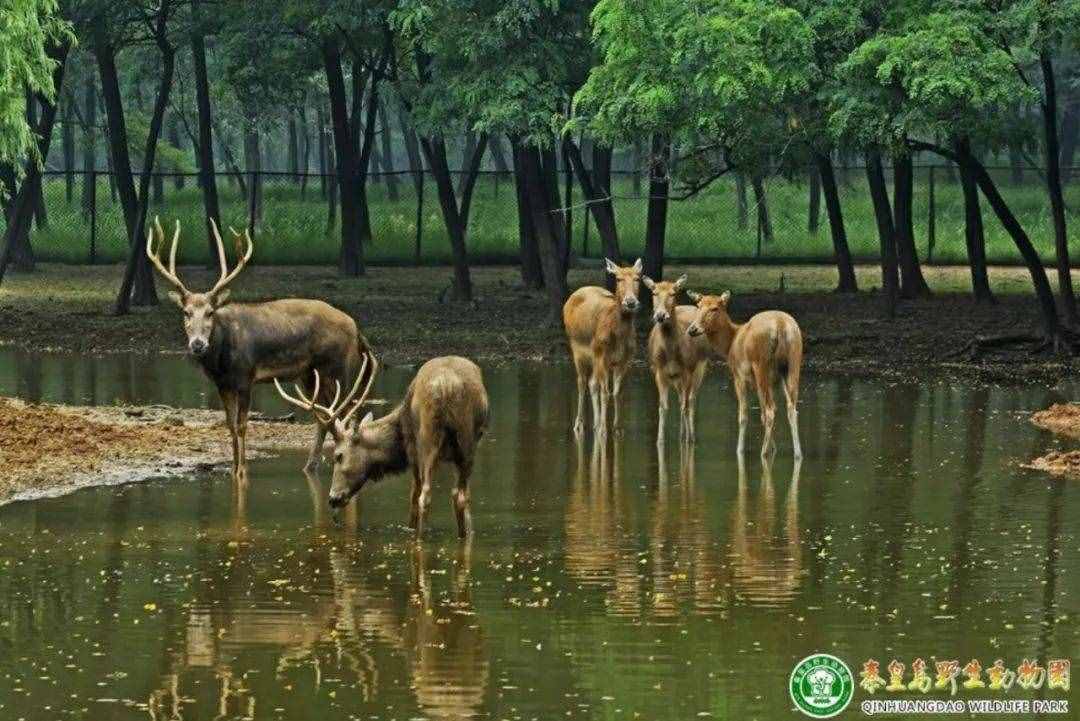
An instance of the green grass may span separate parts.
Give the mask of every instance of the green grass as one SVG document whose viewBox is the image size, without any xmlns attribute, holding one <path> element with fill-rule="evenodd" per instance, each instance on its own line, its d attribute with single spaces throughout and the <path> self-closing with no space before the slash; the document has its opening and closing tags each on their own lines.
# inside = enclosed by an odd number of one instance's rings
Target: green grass
<svg viewBox="0 0 1080 721">
<path fill-rule="evenodd" d="M 807 231 L 809 196 L 806 182 L 772 178 L 767 181 L 768 206 L 774 230 L 774 240 L 758 242 L 752 192 L 748 222 L 740 228 L 734 178 L 723 178 L 693 199 L 672 203 L 669 210 L 666 255 L 673 260 L 830 260 L 833 247 L 823 206 L 819 231 Z M 317 178 L 311 179 L 303 197 L 298 183 L 284 175 L 265 177 L 262 220 L 257 226 L 257 263 L 328 265 L 336 262 L 340 239 L 336 223 L 328 227 L 326 202 L 322 199 Z M 518 237 L 514 187 L 510 177 L 481 176 L 475 192 L 468 242 L 471 259 L 478 263 L 513 262 L 517 257 Z M 936 263 L 966 262 L 962 195 L 958 184 L 943 167 L 936 170 L 936 242 L 932 251 L 928 246 L 929 206 L 928 169 L 917 170 L 914 211 L 919 255 Z M 390 200 L 385 184 L 372 181 L 368 190 L 374 240 L 365 250 L 366 260 L 381 264 L 408 264 L 415 261 L 417 203 L 411 180 L 401 175 L 398 200 Z M 50 176 L 45 185 L 48 226 L 34 231 L 32 241 L 39 260 L 85 264 L 90 258 L 90 223 L 79 206 L 79 177 L 73 204 L 66 201 L 62 177 Z M 1030 170 L 1023 184 L 1011 185 L 1006 171 L 994 172 L 1001 191 L 1046 261 L 1053 260 L 1053 246 L 1049 203 L 1040 177 Z M 151 215 L 158 214 L 170 225 L 179 218 L 185 230 L 181 253 L 182 263 L 205 263 L 207 250 L 202 234 L 202 200 L 193 178 L 180 190 L 167 180 L 163 203 L 151 206 Z M 876 228 L 862 170 L 839 173 L 845 224 L 853 254 L 858 260 L 873 261 L 879 252 Z M 96 259 L 100 263 L 115 263 L 127 255 L 120 205 L 111 200 L 106 179 L 98 177 Z M 617 177 L 613 193 L 622 249 L 627 256 L 639 255 L 643 246 L 647 199 L 634 196 L 630 178 Z M 450 263 L 450 248 L 439 210 L 433 181 L 425 186 L 420 263 L 430 265 Z M 1013 243 L 984 203 L 987 253 L 990 263 L 1011 264 L 1021 261 Z M 246 223 L 246 203 L 238 187 L 219 177 L 223 221 L 238 227 Z M 574 251 L 594 257 L 600 247 L 594 226 L 586 233 L 580 194 L 575 188 L 573 219 Z M 1072 211 L 1080 210 L 1080 183 L 1066 188 L 1066 205 Z M 1080 255 L 1080 239 L 1071 242 L 1073 258 Z M 1070 225 L 1075 228 L 1080 213 L 1069 212 Z"/>
</svg>

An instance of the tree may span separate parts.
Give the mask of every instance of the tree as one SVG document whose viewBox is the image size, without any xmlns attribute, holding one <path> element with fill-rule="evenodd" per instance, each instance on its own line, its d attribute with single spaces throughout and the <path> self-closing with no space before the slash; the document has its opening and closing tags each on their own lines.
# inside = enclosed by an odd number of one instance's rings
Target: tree
<svg viewBox="0 0 1080 721">
<path fill-rule="evenodd" d="M 1033 281 L 1043 325 L 1043 338 L 1056 347 L 1066 340 L 1046 274 L 1036 250 L 983 164 L 971 150 L 971 140 L 1003 144 L 1004 130 L 997 118 L 1019 101 L 1033 101 L 1033 91 L 1016 76 L 1011 55 L 986 30 L 985 18 L 966 5 L 946 12 L 914 12 L 911 6 L 905 22 L 885 28 L 860 45 L 843 64 L 842 74 L 850 80 L 851 91 L 839 100 L 830 122 L 839 133 L 859 133 L 887 144 L 902 144 L 910 150 L 927 150 L 951 160 L 970 173 L 1020 253 Z"/>
</svg>

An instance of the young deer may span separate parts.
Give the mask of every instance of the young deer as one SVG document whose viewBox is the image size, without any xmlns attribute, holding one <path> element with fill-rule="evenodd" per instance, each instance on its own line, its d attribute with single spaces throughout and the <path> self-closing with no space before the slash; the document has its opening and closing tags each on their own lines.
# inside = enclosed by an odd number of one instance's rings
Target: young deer
<svg viewBox="0 0 1080 721">
<path fill-rule="evenodd" d="M 585 388 L 587 383 L 592 402 L 594 428 L 597 434 L 606 430 L 609 395 L 614 406 L 613 427 L 620 428 L 618 402 L 622 381 L 635 352 L 634 317 L 640 305 L 637 295 L 642 273 L 641 258 L 632 267 L 619 267 L 609 259 L 605 259 L 607 272 L 616 277 L 616 293 L 597 286 L 585 286 L 572 293 L 563 307 L 563 319 L 577 375 L 578 404 L 574 430 L 577 435 L 584 431 L 584 408 Z"/>
<path fill-rule="evenodd" d="M 229 291 L 227 287 L 244 269 L 253 254 L 253 244 L 249 233 L 240 234 L 233 230 L 239 250 L 240 239 L 246 242 L 246 247 L 234 269 L 229 272 L 223 242 L 215 224 L 211 223 L 216 241 L 220 266 L 220 278 L 207 293 L 189 291 L 177 276 L 176 261 L 180 232 L 179 220 L 172 239 L 168 268 L 159 256 L 166 241 L 160 222 L 156 217 L 154 227 L 148 234 L 146 252 L 161 276 L 177 289 L 168 295 L 183 311 L 189 351 L 219 391 L 233 443 L 233 475 L 236 480 L 246 480 L 246 429 L 253 385 L 279 378 L 307 377 L 316 369 L 325 377 L 347 383 L 359 378 L 357 371 L 362 359 L 372 352 L 352 318 L 320 300 L 286 299 L 256 303 L 228 303 Z M 317 467 L 327 429 L 319 425 L 306 467 L 310 471 Z M 156 231 L 159 246 L 155 252 L 153 239 Z"/>
<path fill-rule="evenodd" d="M 662 444 L 665 439 L 665 426 L 670 390 L 673 385 L 679 396 L 681 415 L 681 434 L 686 441 L 693 442 L 695 434 L 696 397 L 706 372 L 711 349 L 704 337 L 690 337 L 686 331 L 699 314 L 696 306 L 676 304 L 677 295 L 687 282 L 687 276 L 683 275 L 675 281 L 654 281 L 646 276 L 642 278 L 644 285 L 653 293 L 653 326 L 648 339 L 648 354 L 659 397 L 659 411 L 657 443 Z"/>
<path fill-rule="evenodd" d="M 468 481 L 473 467 L 476 446 L 486 429 L 489 416 L 488 398 L 480 369 L 470 360 L 455 355 L 431 359 L 419 369 L 397 408 L 377 420 L 369 413 L 350 427 L 348 422 L 365 400 L 371 386 L 370 379 L 363 393 L 354 401 L 359 381 L 342 400 L 339 391 L 330 405 L 320 405 L 296 386 L 296 396 L 291 396 L 277 383 L 277 389 L 284 399 L 315 414 L 335 437 L 334 469 L 329 501 L 332 507 L 344 506 L 368 481 L 379 481 L 385 474 L 401 472 L 411 467 L 414 471 L 410 524 L 420 536 L 430 503 L 430 486 L 440 461 L 452 461 L 458 469 L 458 485 L 451 494 L 460 536 L 465 537 L 471 530 Z"/>
<path fill-rule="evenodd" d="M 738 402 L 739 428 L 737 451 L 741 456 L 745 449 L 745 439 L 749 418 L 747 392 L 752 378 L 756 386 L 764 431 L 761 454 L 764 458 L 773 446 L 773 429 L 775 417 L 775 404 L 771 390 L 778 375 L 782 375 L 782 385 L 787 403 L 787 413 L 792 434 L 794 455 L 798 460 L 802 458 L 798 427 L 797 407 L 803 350 L 802 333 L 795 319 L 782 311 L 765 311 L 757 314 L 744 324 L 733 324 L 727 309 L 731 294 L 726 290 L 721 296 L 711 296 L 689 293 L 690 298 L 697 304 L 699 315 L 687 330 L 691 337 L 704 336 L 715 353 L 725 358 L 730 369 Z"/>
</svg>

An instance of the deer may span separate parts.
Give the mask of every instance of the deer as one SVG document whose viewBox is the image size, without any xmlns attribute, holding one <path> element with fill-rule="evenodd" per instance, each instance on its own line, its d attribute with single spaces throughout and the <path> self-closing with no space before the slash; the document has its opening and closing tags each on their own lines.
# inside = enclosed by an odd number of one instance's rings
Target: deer
<svg viewBox="0 0 1080 721">
<path fill-rule="evenodd" d="M 691 305 L 677 305 L 677 296 L 686 284 L 688 277 L 684 274 L 674 281 L 655 281 L 644 275 L 641 281 L 653 294 L 653 325 L 648 338 L 648 354 L 659 397 L 659 413 L 657 445 L 665 443 L 665 428 L 670 391 L 673 386 L 680 398 L 681 437 L 692 444 L 696 434 L 696 397 L 705 376 L 712 351 L 704 337 L 690 337 L 686 331 L 698 315 L 698 309 Z"/>
<path fill-rule="evenodd" d="M 335 441 L 333 478 L 328 500 L 331 507 L 341 508 L 369 482 L 377 482 L 387 475 L 413 469 L 414 479 L 410 508 L 410 525 L 420 537 L 430 504 L 432 480 L 441 461 L 454 462 L 458 473 L 457 485 L 450 495 L 456 515 L 459 537 L 464 538 L 472 532 L 469 480 L 473 469 L 476 447 L 486 430 L 489 419 L 489 403 L 480 368 L 470 360 L 455 355 L 433 358 L 422 365 L 411 382 L 402 401 L 390 412 L 378 419 L 370 412 L 350 425 L 350 420 L 365 402 L 371 387 L 372 373 L 364 391 L 357 397 L 360 378 L 344 397 L 340 398 L 340 383 L 332 403 L 325 405 L 317 402 L 314 394 L 307 394 L 297 383 L 291 395 L 275 380 L 275 386 L 284 400 L 317 416 L 320 424 L 328 428 Z M 317 374 L 313 384 L 318 388 L 320 381 Z"/>
<path fill-rule="evenodd" d="M 803 339 L 801 329 L 793 317 L 782 311 L 764 311 L 756 314 L 743 324 L 734 324 L 728 312 L 731 293 L 727 290 L 718 296 L 689 293 L 689 297 L 698 307 L 698 316 L 686 330 L 691 337 L 704 337 L 715 354 L 725 359 L 730 370 L 738 403 L 739 432 L 736 452 L 741 457 L 745 450 L 746 431 L 749 423 L 748 390 L 752 379 L 756 387 L 764 430 L 761 455 L 764 459 L 773 449 L 773 430 L 776 410 L 772 389 L 779 376 L 786 400 L 787 415 L 792 434 L 794 458 L 802 459 L 802 451 L 799 436 L 797 407 L 803 351 Z"/>
<path fill-rule="evenodd" d="M 576 372 L 578 398 L 576 418 L 573 427 L 576 436 L 584 432 L 585 389 L 587 384 L 592 404 L 594 430 L 598 434 L 606 431 L 609 397 L 614 407 L 613 429 L 620 429 L 618 402 L 623 379 L 636 350 L 634 318 L 640 306 L 638 291 L 642 275 L 642 261 L 640 257 L 632 267 L 622 267 L 605 258 L 606 271 L 615 277 L 616 285 L 614 293 L 598 286 L 583 286 L 570 295 L 563 307 L 563 320 Z"/>
<path fill-rule="evenodd" d="M 246 434 L 253 386 L 281 378 L 307 378 L 315 369 L 325 377 L 348 383 L 357 377 L 362 359 L 374 358 L 372 350 L 351 316 L 320 300 L 292 298 L 250 303 L 230 303 L 229 285 L 240 275 L 252 257 L 254 246 L 248 230 L 242 235 L 230 228 L 235 238 L 239 259 L 230 272 L 222 239 L 215 221 L 210 221 L 217 248 L 221 276 L 208 292 L 200 293 L 189 290 L 177 275 L 176 258 L 182 228 L 177 220 L 166 265 L 160 257 L 167 240 L 159 218 L 155 218 L 154 227 L 148 232 L 146 252 L 157 272 L 176 289 L 167 295 L 183 312 L 188 351 L 217 389 L 223 405 L 233 448 L 232 476 L 238 483 L 247 481 Z M 319 463 L 328 428 L 317 424 L 314 441 L 304 471 L 314 472 Z M 154 248 L 154 233 L 159 239 Z"/>
</svg>

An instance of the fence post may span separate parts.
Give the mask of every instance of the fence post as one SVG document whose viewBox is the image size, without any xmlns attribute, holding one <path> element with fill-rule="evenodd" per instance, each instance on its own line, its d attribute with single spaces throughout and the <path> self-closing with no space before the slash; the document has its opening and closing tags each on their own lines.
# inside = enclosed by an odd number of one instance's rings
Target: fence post
<svg viewBox="0 0 1080 721">
<path fill-rule="evenodd" d="M 927 263 L 933 263 L 933 255 L 936 243 L 936 205 L 935 182 L 935 166 L 931 165 L 929 169 L 928 196 L 928 242 Z"/>
<path fill-rule="evenodd" d="M 89 175 L 90 191 L 88 197 L 88 201 L 90 218 L 89 263 L 93 266 L 96 262 L 97 250 L 96 246 L 97 242 L 96 236 L 97 232 L 96 224 L 97 216 L 96 208 L 97 174 L 96 170 L 90 170 Z"/>
<path fill-rule="evenodd" d="M 253 241 L 255 236 L 255 223 L 257 215 L 258 192 L 257 187 L 259 171 L 251 171 L 249 175 L 249 189 L 248 228 Z"/>
<path fill-rule="evenodd" d="M 419 265 L 421 260 L 422 246 L 423 222 L 423 210 L 424 188 L 425 183 L 424 174 L 424 168 L 421 166 L 419 170 L 419 182 L 417 186 L 416 228 L 415 245 L 415 265 Z"/>
</svg>

